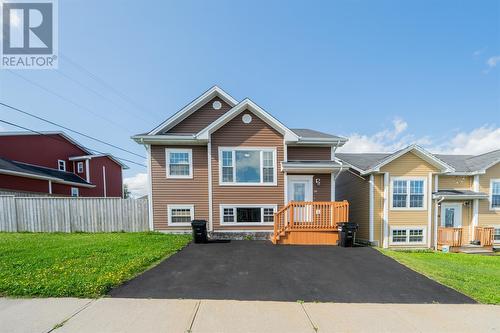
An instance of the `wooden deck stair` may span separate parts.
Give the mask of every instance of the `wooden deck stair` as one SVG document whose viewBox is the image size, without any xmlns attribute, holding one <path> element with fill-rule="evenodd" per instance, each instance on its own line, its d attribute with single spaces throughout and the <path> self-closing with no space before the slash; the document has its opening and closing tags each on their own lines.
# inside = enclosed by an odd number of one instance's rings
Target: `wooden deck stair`
<svg viewBox="0 0 500 333">
<path fill-rule="evenodd" d="M 347 201 L 339 202 L 291 202 L 276 213 L 274 217 L 274 232 L 272 240 L 274 244 L 296 244 L 319 245 L 336 245 L 338 240 L 338 228 L 337 224 L 341 222 L 348 222 L 349 206 Z"/>
</svg>

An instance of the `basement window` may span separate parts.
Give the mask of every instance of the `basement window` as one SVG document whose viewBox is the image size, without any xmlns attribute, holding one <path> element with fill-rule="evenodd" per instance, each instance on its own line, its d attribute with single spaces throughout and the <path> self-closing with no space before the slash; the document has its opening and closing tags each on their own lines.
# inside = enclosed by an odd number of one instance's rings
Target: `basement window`
<svg viewBox="0 0 500 333">
<path fill-rule="evenodd" d="M 276 205 L 221 205 L 221 225 L 272 225 L 274 222 L 274 214 L 277 208 Z"/>
<path fill-rule="evenodd" d="M 391 228 L 391 232 L 390 243 L 393 245 L 412 245 L 425 244 L 425 228 L 421 227 L 397 227 Z"/>
<path fill-rule="evenodd" d="M 191 222 L 194 218 L 194 205 L 167 205 L 168 214 L 168 226 L 190 226 Z"/>
<path fill-rule="evenodd" d="M 494 242 L 496 243 L 500 243 L 500 228 L 495 228 L 494 231 Z"/>
</svg>

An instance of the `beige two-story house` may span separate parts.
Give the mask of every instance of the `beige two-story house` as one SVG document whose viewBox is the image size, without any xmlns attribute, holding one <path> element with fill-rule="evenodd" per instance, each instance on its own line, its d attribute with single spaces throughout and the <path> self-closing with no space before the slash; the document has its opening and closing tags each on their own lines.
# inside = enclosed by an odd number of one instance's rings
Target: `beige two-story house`
<svg viewBox="0 0 500 333">
<path fill-rule="evenodd" d="M 471 250 L 471 245 L 490 248 L 496 243 L 500 246 L 500 150 L 480 155 L 447 155 L 433 154 L 415 144 L 394 153 L 337 153 L 336 158 L 350 165 L 349 169 L 341 173 L 336 182 L 336 198 L 350 201 L 350 218 L 360 224 L 359 238 L 367 242 L 384 247 L 424 247 L 440 249 L 444 246 L 449 246 L 452 251 Z"/>
<path fill-rule="evenodd" d="M 189 232 L 191 219 L 200 219 L 208 221 L 208 229 L 212 234 L 259 233 L 270 235 L 274 229 L 274 215 L 290 202 L 335 202 L 335 179 L 344 165 L 335 159 L 335 150 L 347 142 L 345 138 L 308 129 L 290 129 L 248 98 L 239 102 L 216 85 L 204 93 L 151 131 L 132 137 L 136 142 L 145 146 L 148 152 L 149 168 L 150 228 L 154 230 L 169 232 Z M 312 220 L 311 209 L 302 207 L 295 210 L 296 217 Z M 330 217 L 334 208 L 324 212 Z M 327 215 L 322 216 L 322 222 L 326 221 Z"/>
</svg>

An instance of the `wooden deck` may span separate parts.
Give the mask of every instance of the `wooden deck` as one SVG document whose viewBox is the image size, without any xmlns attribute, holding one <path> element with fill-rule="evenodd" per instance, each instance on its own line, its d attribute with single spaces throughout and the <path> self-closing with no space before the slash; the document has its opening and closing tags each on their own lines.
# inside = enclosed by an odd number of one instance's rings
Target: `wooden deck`
<svg viewBox="0 0 500 333">
<path fill-rule="evenodd" d="M 494 233 L 494 227 L 474 227 L 474 241 L 479 242 L 479 246 L 472 246 L 468 241 L 464 239 L 463 234 L 463 228 L 461 227 L 453 228 L 455 227 L 438 227 L 438 234 L 437 249 L 442 250 L 443 246 L 449 246 L 450 252 L 467 252 L 471 247 L 478 248 L 478 247 L 487 250 L 492 250 L 493 245 Z"/>
<path fill-rule="evenodd" d="M 274 244 L 290 244 L 313 245 L 337 245 L 338 239 L 338 223 L 349 221 L 349 204 L 346 200 L 341 202 L 291 202 L 275 214 L 274 219 L 274 232 L 272 240 Z"/>
</svg>

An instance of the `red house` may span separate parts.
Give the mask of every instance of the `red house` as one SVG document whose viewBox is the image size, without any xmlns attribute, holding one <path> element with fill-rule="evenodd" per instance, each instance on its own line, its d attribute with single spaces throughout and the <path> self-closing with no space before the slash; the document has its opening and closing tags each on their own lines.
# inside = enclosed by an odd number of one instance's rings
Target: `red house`
<svg viewBox="0 0 500 333">
<path fill-rule="evenodd" d="M 107 154 L 94 154 L 62 132 L 44 132 L 40 134 L 28 132 L 0 132 L 0 189 L 28 192 L 47 193 L 55 195 L 91 197 L 123 197 L 123 183 L 122 170 L 129 168 L 112 156 Z"/>
</svg>

